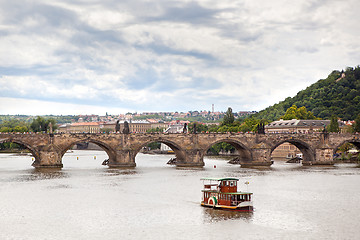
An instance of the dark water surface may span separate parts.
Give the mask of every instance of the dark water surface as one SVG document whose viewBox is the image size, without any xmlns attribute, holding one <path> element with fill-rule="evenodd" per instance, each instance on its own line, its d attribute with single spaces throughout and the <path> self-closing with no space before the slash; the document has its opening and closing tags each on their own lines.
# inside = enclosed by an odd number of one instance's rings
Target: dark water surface
<svg viewBox="0 0 360 240">
<path fill-rule="evenodd" d="M 63 160 L 64 168 L 60 170 L 45 169 L 37 170 L 31 167 L 32 157 L 7 154 L 0 154 L 0 239 L 163 239 L 345 239 L 360 239 L 360 169 L 351 164 L 343 164 L 332 167 L 302 167 L 301 165 L 276 162 L 272 167 L 263 169 L 243 169 L 236 165 L 227 164 L 225 160 L 220 158 L 206 158 L 204 169 L 180 169 L 165 164 L 173 156 L 167 155 L 148 155 L 138 154 L 136 158 L 137 167 L 133 169 L 109 169 L 100 164 L 107 157 L 104 151 L 75 151 L 65 155 Z M 237 213 L 200 207 L 202 182 L 200 177 L 222 177 L 224 176 L 239 177 L 241 190 L 253 191 L 254 213 Z M 247 186 L 243 183 L 247 181 L 251 183 Z"/>
</svg>

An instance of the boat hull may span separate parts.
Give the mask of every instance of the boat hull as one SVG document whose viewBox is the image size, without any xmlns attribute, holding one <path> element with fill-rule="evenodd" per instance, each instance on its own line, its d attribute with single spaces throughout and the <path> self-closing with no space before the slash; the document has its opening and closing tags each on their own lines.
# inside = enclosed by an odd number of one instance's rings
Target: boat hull
<svg viewBox="0 0 360 240">
<path fill-rule="evenodd" d="M 236 211 L 251 212 L 253 211 L 253 207 L 251 203 L 247 204 L 244 204 L 236 206 L 217 205 L 206 204 L 203 202 L 201 202 L 201 206 L 211 208 L 225 210 L 232 211 Z"/>
</svg>

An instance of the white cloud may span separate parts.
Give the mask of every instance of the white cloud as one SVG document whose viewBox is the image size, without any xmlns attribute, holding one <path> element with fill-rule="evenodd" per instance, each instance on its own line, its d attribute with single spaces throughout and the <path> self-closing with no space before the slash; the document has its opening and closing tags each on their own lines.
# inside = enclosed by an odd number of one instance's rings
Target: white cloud
<svg viewBox="0 0 360 240">
<path fill-rule="evenodd" d="M 72 102 L 81 105 L 102 107 L 106 109 L 121 106 L 127 109 L 150 111 L 180 111 L 202 109 L 210 109 L 212 103 L 224 111 L 229 105 L 235 110 L 259 110 L 295 94 L 320 78 L 324 78 L 333 70 L 358 65 L 360 61 L 360 28 L 358 28 L 360 3 L 355 0 L 336 1 L 324 0 L 288 1 L 284 0 L 264 1 L 245 0 L 241 1 L 226 0 L 222 1 L 100 1 L 51 1 L 23 2 L 20 8 L 17 2 L 3 2 L 0 11 L 0 90 L 1 106 L 16 104 L 14 99 L 35 101 L 38 106 L 41 101 L 66 105 Z M 24 107 L 24 111 L 32 111 L 36 115 L 39 108 Z M 47 108 L 57 114 L 60 108 Z M 21 111 L 20 105 L 14 105 L 14 109 Z"/>
<path fill-rule="evenodd" d="M 107 107 L 90 105 L 71 103 L 61 103 L 46 101 L 31 100 L 27 99 L 17 98 L 8 98 L 0 97 L 0 102 L 4 103 L 5 102 L 8 104 L 6 105 L 1 104 L 0 109 L 0 114 L 5 114 L 14 115 L 18 114 L 27 115 L 47 115 L 54 114 L 54 110 L 59 115 L 67 115 L 90 114 L 94 114 L 103 115 L 107 112 L 110 114 L 116 114 L 120 113 L 133 112 L 135 109 L 130 109 L 118 107 Z"/>
</svg>

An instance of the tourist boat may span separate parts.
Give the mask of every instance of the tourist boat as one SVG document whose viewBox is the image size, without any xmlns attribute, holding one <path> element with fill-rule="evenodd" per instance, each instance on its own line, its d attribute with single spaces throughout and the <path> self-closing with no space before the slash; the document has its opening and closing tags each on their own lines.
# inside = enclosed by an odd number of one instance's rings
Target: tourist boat
<svg viewBox="0 0 360 240">
<path fill-rule="evenodd" d="M 236 211 L 253 211 L 252 194 L 253 193 L 237 191 L 237 187 L 239 179 L 237 178 L 202 178 L 204 187 L 202 191 L 202 198 L 201 205 L 205 207 L 209 207 L 217 209 L 231 210 Z M 245 183 L 248 184 L 248 182 Z"/>
</svg>

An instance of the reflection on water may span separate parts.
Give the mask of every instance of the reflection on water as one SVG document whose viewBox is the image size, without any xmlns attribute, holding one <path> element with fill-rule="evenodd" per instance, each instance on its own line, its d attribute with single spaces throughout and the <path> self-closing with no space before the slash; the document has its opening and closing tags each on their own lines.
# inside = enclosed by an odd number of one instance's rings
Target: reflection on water
<svg viewBox="0 0 360 240">
<path fill-rule="evenodd" d="M 134 168 L 122 169 L 111 168 L 107 168 L 109 169 L 105 169 L 104 174 L 104 175 L 111 176 L 128 175 L 133 175 L 137 174 L 138 171 Z"/>
<path fill-rule="evenodd" d="M 252 219 L 254 212 L 248 212 L 230 211 L 218 209 L 208 208 L 202 207 L 204 208 L 203 212 L 204 216 L 204 221 L 207 222 L 218 222 L 222 221 L 239 219 L 244 220 L 248 222 Z"/>
<path fill-rule="evenodd" d="M 33 168 L 34 169 L 27 170 L 22 172 L 22 174 L 12 179 L 18 182 L 25 182 L 43 180 L 55 179 L 66 178 L 68 177 L 68 174 L 60 169 L 61 168 L 41 168 L 37 169 Z"/>
<path fill-rule="evenodd" d="M 56 184 L 58 185 L 48 186 L 48 189 L 62 189 L 60 188 L 64 189 L 71 188 L 71 186 L 67 184 Z"/>
</svg>

